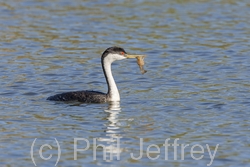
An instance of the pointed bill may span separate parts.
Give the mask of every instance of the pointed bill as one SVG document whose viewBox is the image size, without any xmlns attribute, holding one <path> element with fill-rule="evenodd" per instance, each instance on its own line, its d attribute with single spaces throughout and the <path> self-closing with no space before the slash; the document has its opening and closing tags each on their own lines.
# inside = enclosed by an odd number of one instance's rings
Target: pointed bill
<svg viewBox="0 0 250 167">
<path fill-rule="evenodd" d="M 133 55 L 127 54 L 126 57 L 129 58 L 134 58 L 141 57 L 145 57 L 145 55 Z"/>
</svg>

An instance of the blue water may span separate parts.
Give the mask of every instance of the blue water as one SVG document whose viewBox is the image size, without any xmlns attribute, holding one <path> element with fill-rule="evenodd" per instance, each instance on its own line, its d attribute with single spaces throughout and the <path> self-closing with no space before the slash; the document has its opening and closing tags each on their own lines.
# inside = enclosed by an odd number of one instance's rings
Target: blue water
<svg viewBox="0 0 250 167">
<path fill-rule="evenodd" d="M 160 0 L 156 2 L 147 0 L 123 1 L 88 1 L 82 0 L 68 1 L 64 0 L 40 1 L 12 0 L 8 1 L 0 1 L 0 82 L 0 166 L 41 166 L 128 166 L 234 166 L 250 166 L 250 124 L 249 120 L 250 94 L 249 64 L 250 60 L 250 3 L 246 0 L 224 0 L 204 1 L 192 0 L 166 1 Z M 120 104 L 96 104 L 66 103 L 46 101 L 47 97 L 57 93 L 79 90 L 95 90 L 106 92 L 107 88 L 100 64 L 100 56 L 105 49 L 114 45 L 123 47 L 130 54 L 145 54 L 145 68 L 148 72 L 142 76 L 135 60 L 131 59 L 115 62 L 112 67 L 114 76 L 120 91 L 121 100 Z M 106 161 L 103 157 L 102 145 L 106 147 Z M 170 146 L 164 146 L 166 140 Z M 75 150 L 87 148 L 85 151 Z M 141 151 L 142 157 L 137 159 Z M 177 147 L 172 146 L 176 141 Z M 56 164 L 58 156 L 60 161 Z"/>
</svg>

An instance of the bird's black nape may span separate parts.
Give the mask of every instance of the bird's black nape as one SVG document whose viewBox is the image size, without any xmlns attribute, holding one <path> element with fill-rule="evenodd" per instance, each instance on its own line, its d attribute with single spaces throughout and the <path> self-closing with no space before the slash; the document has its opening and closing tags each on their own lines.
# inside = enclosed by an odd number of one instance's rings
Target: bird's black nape
<svg viewBox="0 0 250 167">
<path fill-rule="evenodd" d="M 105 50 L 102 55 L 102 59 L 106 57 L 109 53 L 111 53 L 116 54 L 114 53 L 119 54 L 122 52 L 126 54 L 127 54 L 125 50 L 123 48 L 115 46 L 111 47 L 110 47 Z"/>
</svg>

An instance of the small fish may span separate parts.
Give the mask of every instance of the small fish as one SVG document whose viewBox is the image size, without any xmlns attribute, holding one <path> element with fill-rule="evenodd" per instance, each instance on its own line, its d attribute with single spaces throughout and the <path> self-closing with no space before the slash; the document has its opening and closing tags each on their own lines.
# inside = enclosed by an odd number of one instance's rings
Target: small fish
<svg viewBox="0 0 250 167">
<path fill-rule="evenodd" d="M 144 64 L 144 60 L 145 56 L 138 56 L 136 57 L 137 61 L 138 66 L 139 65 L 141 73 L 143 74 L 147 72 L 144 68 L 145 67 L 143 67 L 145 63 Z"/>
<path fill-rule="evenodd" d="M 144 67 L 144 61 L 145 55 L 127 55 L 127 58 L 136 58 L 137 59 L 137 63 L 140 68 L 141 73 L 143 74 L 147 72 L 146 69 L 145 71 L 143 65 Z"/>
</svg>

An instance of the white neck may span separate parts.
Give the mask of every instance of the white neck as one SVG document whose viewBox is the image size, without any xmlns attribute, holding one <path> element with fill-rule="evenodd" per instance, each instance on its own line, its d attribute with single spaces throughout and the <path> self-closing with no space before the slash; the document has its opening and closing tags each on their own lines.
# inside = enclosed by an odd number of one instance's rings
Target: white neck
<svg viewBox="0 0 250 167">
<path fill-rule="evenodd" d="M 107 83 L 108 87 L 108 91 L 107 95 L 108 97 L 108 101 L 120 101 L 120 97 L 119 92 L 114 79 L 112 73 L 111 69 L 111 65 L 113 61 L 111 61 L 107 56 L 105 59 L 104 57 L 103 64 L 103 68 Z"/>
</svg>

